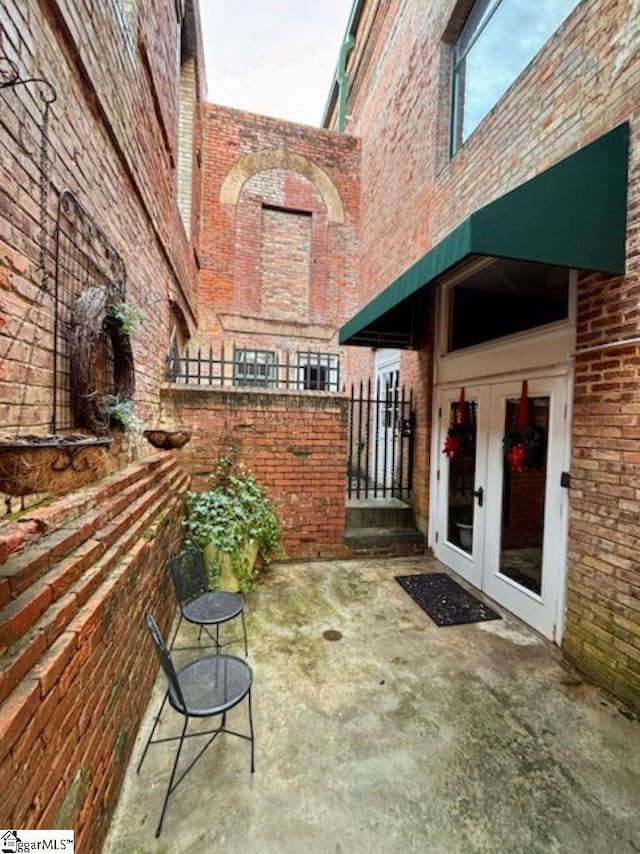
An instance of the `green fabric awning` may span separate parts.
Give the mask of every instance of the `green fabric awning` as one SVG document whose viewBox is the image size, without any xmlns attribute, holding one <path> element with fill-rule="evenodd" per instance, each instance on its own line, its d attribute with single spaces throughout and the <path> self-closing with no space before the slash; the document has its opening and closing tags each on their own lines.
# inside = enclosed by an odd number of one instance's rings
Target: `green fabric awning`
<svg viewBox="0 0 640 854">
<path fill-rule="evenodd" d="M 339 343 L 372 346 L 413 346 L 425 319 L 425 286 L 470 256 L 488 256 L 543 263 L 588 271 L 619 275 L 625 272 L 625 250 L 629 124 L 624 123 L 515 189 L 473 213 L 431 250 L 403 273 L 340 329 Z"/>
</svg>

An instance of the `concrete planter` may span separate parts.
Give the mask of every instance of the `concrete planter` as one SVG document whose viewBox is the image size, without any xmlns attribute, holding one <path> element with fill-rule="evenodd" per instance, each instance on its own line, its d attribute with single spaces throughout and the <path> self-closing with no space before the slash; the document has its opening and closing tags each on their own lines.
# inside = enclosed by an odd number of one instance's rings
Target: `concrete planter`
<svg viewBox="0 0 640 854">
<path fill-rule="evenodd" d="M 203 552 L 203 559 L 208 572 L 214 571 L 215 567 L 220 566 L 221 570 L 219 578 L 219 589 L 230 592 L 238 592 L 241 584 L 232 569 L 232 555 L 220 549 L 213 543 L 208 543 Z M 251 540 L 244 544 L 239 551 L 240 560 L 247 568 L 252 568 L 258 556 L 259 544 L 258 540 Z"/>
</svg>

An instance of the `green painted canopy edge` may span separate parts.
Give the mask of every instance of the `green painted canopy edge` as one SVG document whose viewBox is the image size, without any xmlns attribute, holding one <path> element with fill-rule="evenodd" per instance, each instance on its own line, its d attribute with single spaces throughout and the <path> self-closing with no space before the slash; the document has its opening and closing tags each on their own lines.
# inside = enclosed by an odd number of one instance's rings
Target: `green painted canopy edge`
<svg viewBox="0 0 640 854">
<path fill-rule="evenodd" d="M 629 134 L 629 124 L 624 123 L 512 191 L 471 215 L 472 229 L 472 250 L 479 254 L 520 260 L 541 262 L 588 271 L 622 275 L 625 270 L 626 205 Z"/>
<path fill-rule="evenodd" d="M 340 344 L 348 343 L 349 339 L 432 280 L 457 263 L 471 252 L 471 222 L 468 218 L 431 250 L 403 273 L 383 291 L 379 294 L 340 329 L 339 338 Z"/>
<path fill-rule="evenodd" d="M 584 270 L 619 275 L 625 272 L 625 250 L 629 123 L 624 123 L 510 192 L 472 214 L 431 250 L 409 268 L 339 329 L 339 343 L 345 344 L 396 306 L 469 255 L 475 254 L 546 263 Z"/>
</svg>

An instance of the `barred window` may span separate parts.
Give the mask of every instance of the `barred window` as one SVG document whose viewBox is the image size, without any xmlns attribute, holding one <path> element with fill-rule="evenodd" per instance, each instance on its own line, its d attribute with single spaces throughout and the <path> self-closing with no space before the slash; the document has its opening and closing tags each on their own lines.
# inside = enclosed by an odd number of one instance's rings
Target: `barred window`
<svg viewBox="0 0 640 854">
<path fill-rule="evenodd" d="M 274 351 L 242 349 L 236 348 L 234 352 L 233 377 L 234 386 L 254 386 L 271 387 L 276 384 L 276 359 Z"/>
<path fill-rule="evenodd" d="M 330 354 L 306 351 L 308 352 L 298 353 L 298 384 L 300 389 L 309 390 L 339 391 L 338 357 Z"/>
</svg>

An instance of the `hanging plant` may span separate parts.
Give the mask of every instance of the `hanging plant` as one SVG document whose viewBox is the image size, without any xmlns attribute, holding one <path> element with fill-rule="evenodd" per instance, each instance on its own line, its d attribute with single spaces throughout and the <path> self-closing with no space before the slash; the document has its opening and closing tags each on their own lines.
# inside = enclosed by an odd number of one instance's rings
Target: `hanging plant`
<svg viewBox="0 0 640 854">
<path fill-rule="evenodd" d="M 111 439 L 92 437 L 80 434 L 55 435 L 27 435 L 5 438 L 0 436 L 0 492 L 15 496 L 21 496 L 39 493 L 64 494 L 84 486 L 107 473 L 110 467 L 108 449 Z"/>
<path fill-rule="evenodd" d="M 443 453 L 450 459 L 463 455 L 469 454 L 472 450 L 475 442 L 475 423 L 470 411 L 469 405 L 465 403 L 465 395 L 464 388 L 461 388 L 458 405 L 453 414 L 452 422 L 448 430 L 443 449 Z"/>
<path fill-rule="evenodd" d="M 540 427 L 529 423 L 528 381 L 524 380 L 522 384 L 522 389 L 514 429 L 507 433 L 503 439 L 503 447 L 511 470 L 515 472 L 521 472 L 525 469 L 537 468 L 542 464 L 544 444 L 544 430 Z"/>
</svg>

